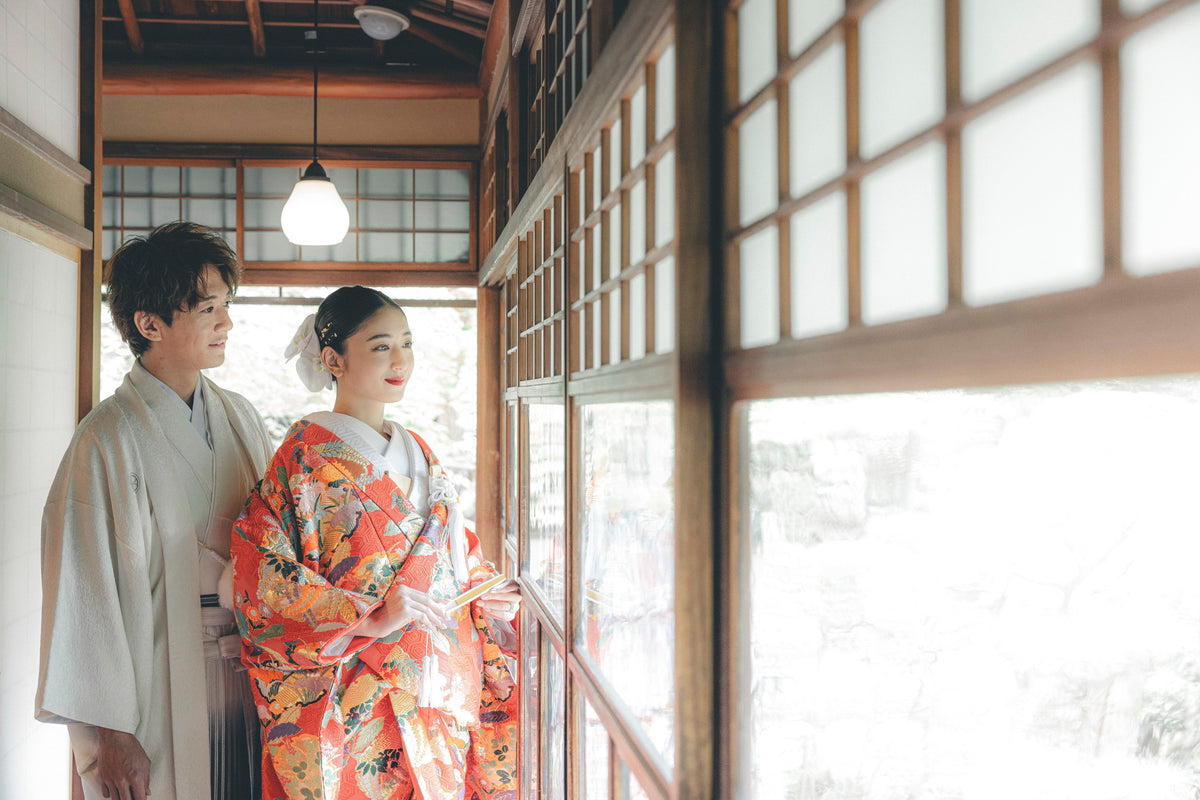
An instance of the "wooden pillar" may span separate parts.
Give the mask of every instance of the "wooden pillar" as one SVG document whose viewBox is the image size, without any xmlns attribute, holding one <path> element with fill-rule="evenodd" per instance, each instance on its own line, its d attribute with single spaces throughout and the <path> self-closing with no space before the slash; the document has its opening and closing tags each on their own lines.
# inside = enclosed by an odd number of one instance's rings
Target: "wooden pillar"
<svg viewBox="0 0 1200 800">
<path fill-rule="evenodd" d="M 476 529 L 484 555 L 502 569 L 504 555 L 502 521 L 502 491 L 503 483 L 502 444 L 504 406 L 502 397 L 501 348 L 498 336 L 502 331 L 501 290 L 494 287 L 481 287 L 477 294 L 478 377 L 477 384 L 477 469 L 476 492 Z"/>
<path fill-rule="evenodd" d="M 676 359 L 674 383 L 675 418 L 676 642 L 675 656 L 676 692 L 676 800 L 704 800 L 718 796 L 717 754 L 723 726 L 716 700 L 720 672 L 717 643 L 719 545 L 726 504 L 724 470 L 726 416 L 723 386 L 724 309 L 722 239 L 723 178 L 721 92 L 724 63 L 721 4 L 703 0 L 675 0 L 676 37 Z"/>
<path fill-rule="evenodd" d="M 102 275 L 102 135 L 101 92 L 102 70 L 102 0 L 82 0 L 80 5 L 79 80 L 79 161 L 92 173 L 92 184 L 85 189 L 83 226 L 92 233 L 92 248 L 81 250 L 79 260 L 77 376 L 77 421 L 82 419 L 99 400 L 100 382 L 100 302 Z"/>
</svg>

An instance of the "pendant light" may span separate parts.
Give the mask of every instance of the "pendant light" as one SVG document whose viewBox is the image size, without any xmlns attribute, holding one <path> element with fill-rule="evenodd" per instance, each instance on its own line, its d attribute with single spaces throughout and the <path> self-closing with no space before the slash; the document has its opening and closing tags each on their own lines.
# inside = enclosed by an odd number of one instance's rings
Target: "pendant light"
<svg viewBox="0 0 1200 800">
<path fill-rule="evenodd" d="M 314 0 L 314 29 L 305 32 L 305 38 L 311 40 L 313 63 L 313 159 L 293 189 L 282 211 L 281 224 L 284 234 L 291 243 L 304 246 L 325 246 L 338 244 L 345 238 L 349 225 L 348 211 L 335 186 L 318 161 L 317 150 L 318 55 L 320 51 L 318 32 L 318 0 Z"/>
</svg>

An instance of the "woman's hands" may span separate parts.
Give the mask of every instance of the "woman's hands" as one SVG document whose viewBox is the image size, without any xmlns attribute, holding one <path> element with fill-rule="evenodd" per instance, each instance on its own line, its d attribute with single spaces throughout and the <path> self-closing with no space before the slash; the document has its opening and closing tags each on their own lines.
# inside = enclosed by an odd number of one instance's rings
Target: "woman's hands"
<svg viewBox="0 0 1200 800">
<path fill-rule="evenodd" d="M 514 581 L 510 580 L 500 584 L 475 601 L 484 614 L 499 621 L 512 621 L 519 611 L 521 596 Z"/>
<path fill-rule="evenodd" d="M 394 632 L 415 621 L 429 628 L 444 627 L 451 627 L 448 604 L 432 597 L 428 593 L 413 589 L 405 585 L 399 585 L 391 590 L 382 605 L 378 607 L 360 624 L 355 632 L 358 635 L 371 638 L 381 638 Z"/>
</svg>

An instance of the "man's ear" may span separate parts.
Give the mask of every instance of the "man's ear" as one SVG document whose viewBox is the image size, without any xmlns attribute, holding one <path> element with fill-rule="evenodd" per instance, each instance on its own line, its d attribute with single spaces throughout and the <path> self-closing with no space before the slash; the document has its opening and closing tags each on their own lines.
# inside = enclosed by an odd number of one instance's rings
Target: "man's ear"
<svg viewBox="0 0 1200 800">
<path fill-rule="evenodd" d="M 134 325 L 142 336 L 149 341 L 161 341 L 163 337 L 162 329 L 168 327 L 160 317 L 152 312 L 140 311 L 135 311 L 133 317 Z"/>
<path fill-rule="evenodd" d="M 336 378 L 341 377 L 345 370 L 345 364 L 344 357 L 331 347 L 327 346 L 322 349 L 321 356 L 322 361 L 327 371 Z"/>
</svg>

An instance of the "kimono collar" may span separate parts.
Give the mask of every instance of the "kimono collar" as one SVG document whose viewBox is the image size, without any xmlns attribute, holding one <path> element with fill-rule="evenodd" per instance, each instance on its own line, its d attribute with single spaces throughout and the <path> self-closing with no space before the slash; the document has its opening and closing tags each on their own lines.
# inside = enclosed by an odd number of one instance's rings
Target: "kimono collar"
<svg viewBox="0 0 1200 800">
<path fill-rule="evenodd" d="M 191 407 L 172 389 L 146 368 L 137 359 L 130 373 L 139 392 L 162 413 L 166 411 L 165 406 L 174 406 L 185 417 L 211 450 L 212 444 L 206 405 L 204 374 L 198 374 L 196 386 Z"/>
</svg>

